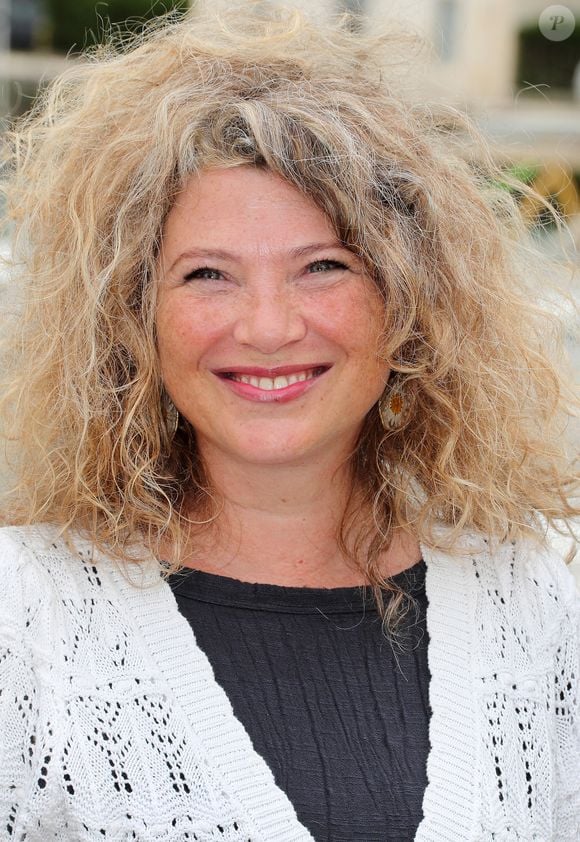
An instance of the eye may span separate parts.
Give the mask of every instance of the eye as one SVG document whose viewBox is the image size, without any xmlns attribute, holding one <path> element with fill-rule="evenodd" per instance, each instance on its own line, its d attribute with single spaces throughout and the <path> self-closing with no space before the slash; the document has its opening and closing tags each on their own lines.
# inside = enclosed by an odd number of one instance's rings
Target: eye
<svg viewBox="0 0 580 842">
<path fill-rule="evenodd" d="M 337 270 L 345 270 L 349 268 L 342 262 L 334 260 L 325 259 L 323 260 L 319 260 L 309 264 L 308 269 L 310 272 L 317 273 L 322 273 Z"/>
<path fill-rule="evenodd" d="M 221 280 L 223 276 L 220 271 L 207 267 L 201 267 L 189 272 L 183 279 L 187 281 L 196 279 L 215 280 Z"/>
</svg>

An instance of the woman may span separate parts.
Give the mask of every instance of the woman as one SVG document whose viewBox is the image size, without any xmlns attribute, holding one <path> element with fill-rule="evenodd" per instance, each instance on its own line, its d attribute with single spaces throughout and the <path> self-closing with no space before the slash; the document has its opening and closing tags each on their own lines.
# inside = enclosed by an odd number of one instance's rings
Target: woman
<svg viewBox="0 0 580 842">
<path fill-rule="evenodd" d="M 580 831 L 578 680 L 578 598 L 571 575 L 545 538 L 546 529 L 579 514 L 572 500 L 576 484 L 562 430 L 575 402 L 542 347 L 548 317 L 527 303 L 524 281 L 537 274 L 539 257 L 529 257 L 515 200 L 503 188 L 481 140 L 477 168 L 462 157 L 465 141 L 429 108 L 408 104 L 384 66 L 385 39 L 364 39 L 339 26 L 324 31 L 294 15 L 232 13 L 220 22 L 191 17 L 157 27 L 128 47 L 67 72 L 15 134 L 9 205 L 15 224 L 14 250 L 26 291 L 25 319 L 13 341 L 5 403 L 17 452 L 17 480 L 0 540 L 2 625 L 0 808 L 3 838 L 34 840 L 455 840 L 573 840 Z"/>
</svg>

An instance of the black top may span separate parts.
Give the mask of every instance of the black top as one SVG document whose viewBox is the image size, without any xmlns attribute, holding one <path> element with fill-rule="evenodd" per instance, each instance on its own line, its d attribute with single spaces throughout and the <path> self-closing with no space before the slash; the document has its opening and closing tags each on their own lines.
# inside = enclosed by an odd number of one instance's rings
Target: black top
<svg viewBox="0 0 580 842">
<path fill-rule="evenodd" d="M 224 688 L 240 721 L 245 725 L 255 748 L 270 766 L 278 786 L 287 794 L 299 818 L 318 842 L 411 842 L 422 817 L 421 805 L 426 783 L 429 720 L 425 576 L 424 561 L 393 578 L 416 598 L 416 605 L 404 622 L 403 653 L 385 638 L 370 588 L 301 588 L 248 583 L 199 571 L 189 571 L 169 577 L 181 612 L 191 623 L 197 642 L 211 662 L 218 683 Z"/>
</svg>

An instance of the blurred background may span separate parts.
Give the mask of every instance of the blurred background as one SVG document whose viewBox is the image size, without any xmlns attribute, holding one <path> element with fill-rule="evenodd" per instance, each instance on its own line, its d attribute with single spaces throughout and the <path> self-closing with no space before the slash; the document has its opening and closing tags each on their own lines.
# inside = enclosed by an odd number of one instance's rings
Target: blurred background
<svg viewBox="0 0 580 842">
<path fill-rule="evenodd" d="M 370 31 L 389 22 L 400 22 L 430 45 L 419 58 L 428 65 L 423 77 L 426 96 L 455 105 L 470 114 L 492 139 L 500 165 L 532 186 L 554 205 L 568 225 L 568 233 L 561 238 L 542 206 L 527 200 L 523 208 L 531 235 L 553 259 L 554 274 L 580 305 L 578 273 L 563 267 L 566 260 L 580 269 L 580 0 L 570 0 L 564 5 L 552 5 L 542 0 L 283 0 L 284 5 L 298 6 L 311 15 L 331 17 L 342 12 L 353 12 L 352 27 Z M 192 0 L 107 0 L 0 0 L 0 126 L 5 128 L 11 118 L 26 112 L 38 91 L 71 62 L 82 61 L 81 50 L 99 43 L 111 25 L 138 26 L 139 22 L 170 10 L 186 10 Z M 580 382 L 580 346 L 576 333 L 580 326 L 574 306 L 563 304 L 567 319 L 568 345 L 574 363 L 576 379 Z M 0 304 L 9 310 L 10 294 L 8 278 L 0 275 Z M 208 2 L 214 8 L 228 4 L 226 0 L 193 0 L 194 12 Z M 275 4 L 279 0 L 263 0 L 262 5 Z"/>
<path fill-rule="evenodd" d="M 425 83 L 431 89 L 424 92 L 466 109 L 498 143 L 498 154 L 505 154 L 506 166 L 516 166 L 517 174 L 552 199 L 567 219 L 580 249 L 580 0 L 569 0 L 566 6 L 531 0 L 283 0 L 284 4 L 297 6 L 314 15 L 331 16 L 347 10 L 357 16 L 353 26 L 371 30 L 386 22 L 399 21 L 432 45 Z M 164 11 L 186 9 L 192 0 L 0 0 L 0 116 L 22 114 L 30 105 L 37 90 L 72 61 L 78 61 L 83 48 L 97 44 L 109 25 L 134 25 Z M 226 0 L 196 0 L 194 10 L 210 3 L 213 8 L 228 4 Z M 538 208 L 525 208 L 532 227 L 538 222 Z M 279 0 L 263 0 L 263 5 L 276 4 Z"/>
<path fill-rule="evenodd" d="M 531 0 L 283 0 L 284 4 L 302 7 L 311 15 L 330 16 L 347 10 L 358 16 L 352 25 L 370 30 L 386 22 L 399 21 L 432 44 L 427 95 L 438 96 L 469 111 L 497 139 L 508 160 L 520 163 L 520 174 L 540 188 L 540 192 L 552 197 L 570 221 L 579 241 L 577 220 L 580 208 L 580 0 L 569 0 L 566 6 Z M 188 8 L 190 0 L 0 0 L 0 115 L 18 115 L 28 108 L 37 90 L 79 55 L 84 48 L 98 43 L 110 23 L 132 25 L 165 11 Z M 227 5 L 227 0 L 196 0 L 195 7 Z M 263 5 L 274 4 L 279 0 L 264 0 Z M 533 208 L 528 209 L 533 222 Z"/>
</svg>

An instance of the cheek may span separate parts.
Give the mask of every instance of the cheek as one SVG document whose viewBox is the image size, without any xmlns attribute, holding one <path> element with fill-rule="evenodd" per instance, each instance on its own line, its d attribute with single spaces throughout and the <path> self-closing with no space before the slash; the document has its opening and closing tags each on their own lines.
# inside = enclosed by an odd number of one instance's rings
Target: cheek
<svg viewBox="0 0 580 842">
<path fill-rule="evenodd" d="M 310 323 L 316 329 L 352 354 L 370 361 L 376 359 L 383 321 L 381 305 L 371 295 L 362 290 L 351 290 L 340 296 L 328 296 L 321 306 L 313 307 L 310 311 Z"/>
<path fill-rule="evenodd" d="M 160 302 L 157 312 L 157 326 L 158 348 L 162 369 L 165 370 L 177 364 L 181 365 L 193 362 L 224 333 L 224 313 L 213 307 L 204 307 L 203 303 L 184 301 L 180 296 L 173 296 L 169 300 Z"/>
</svg>

